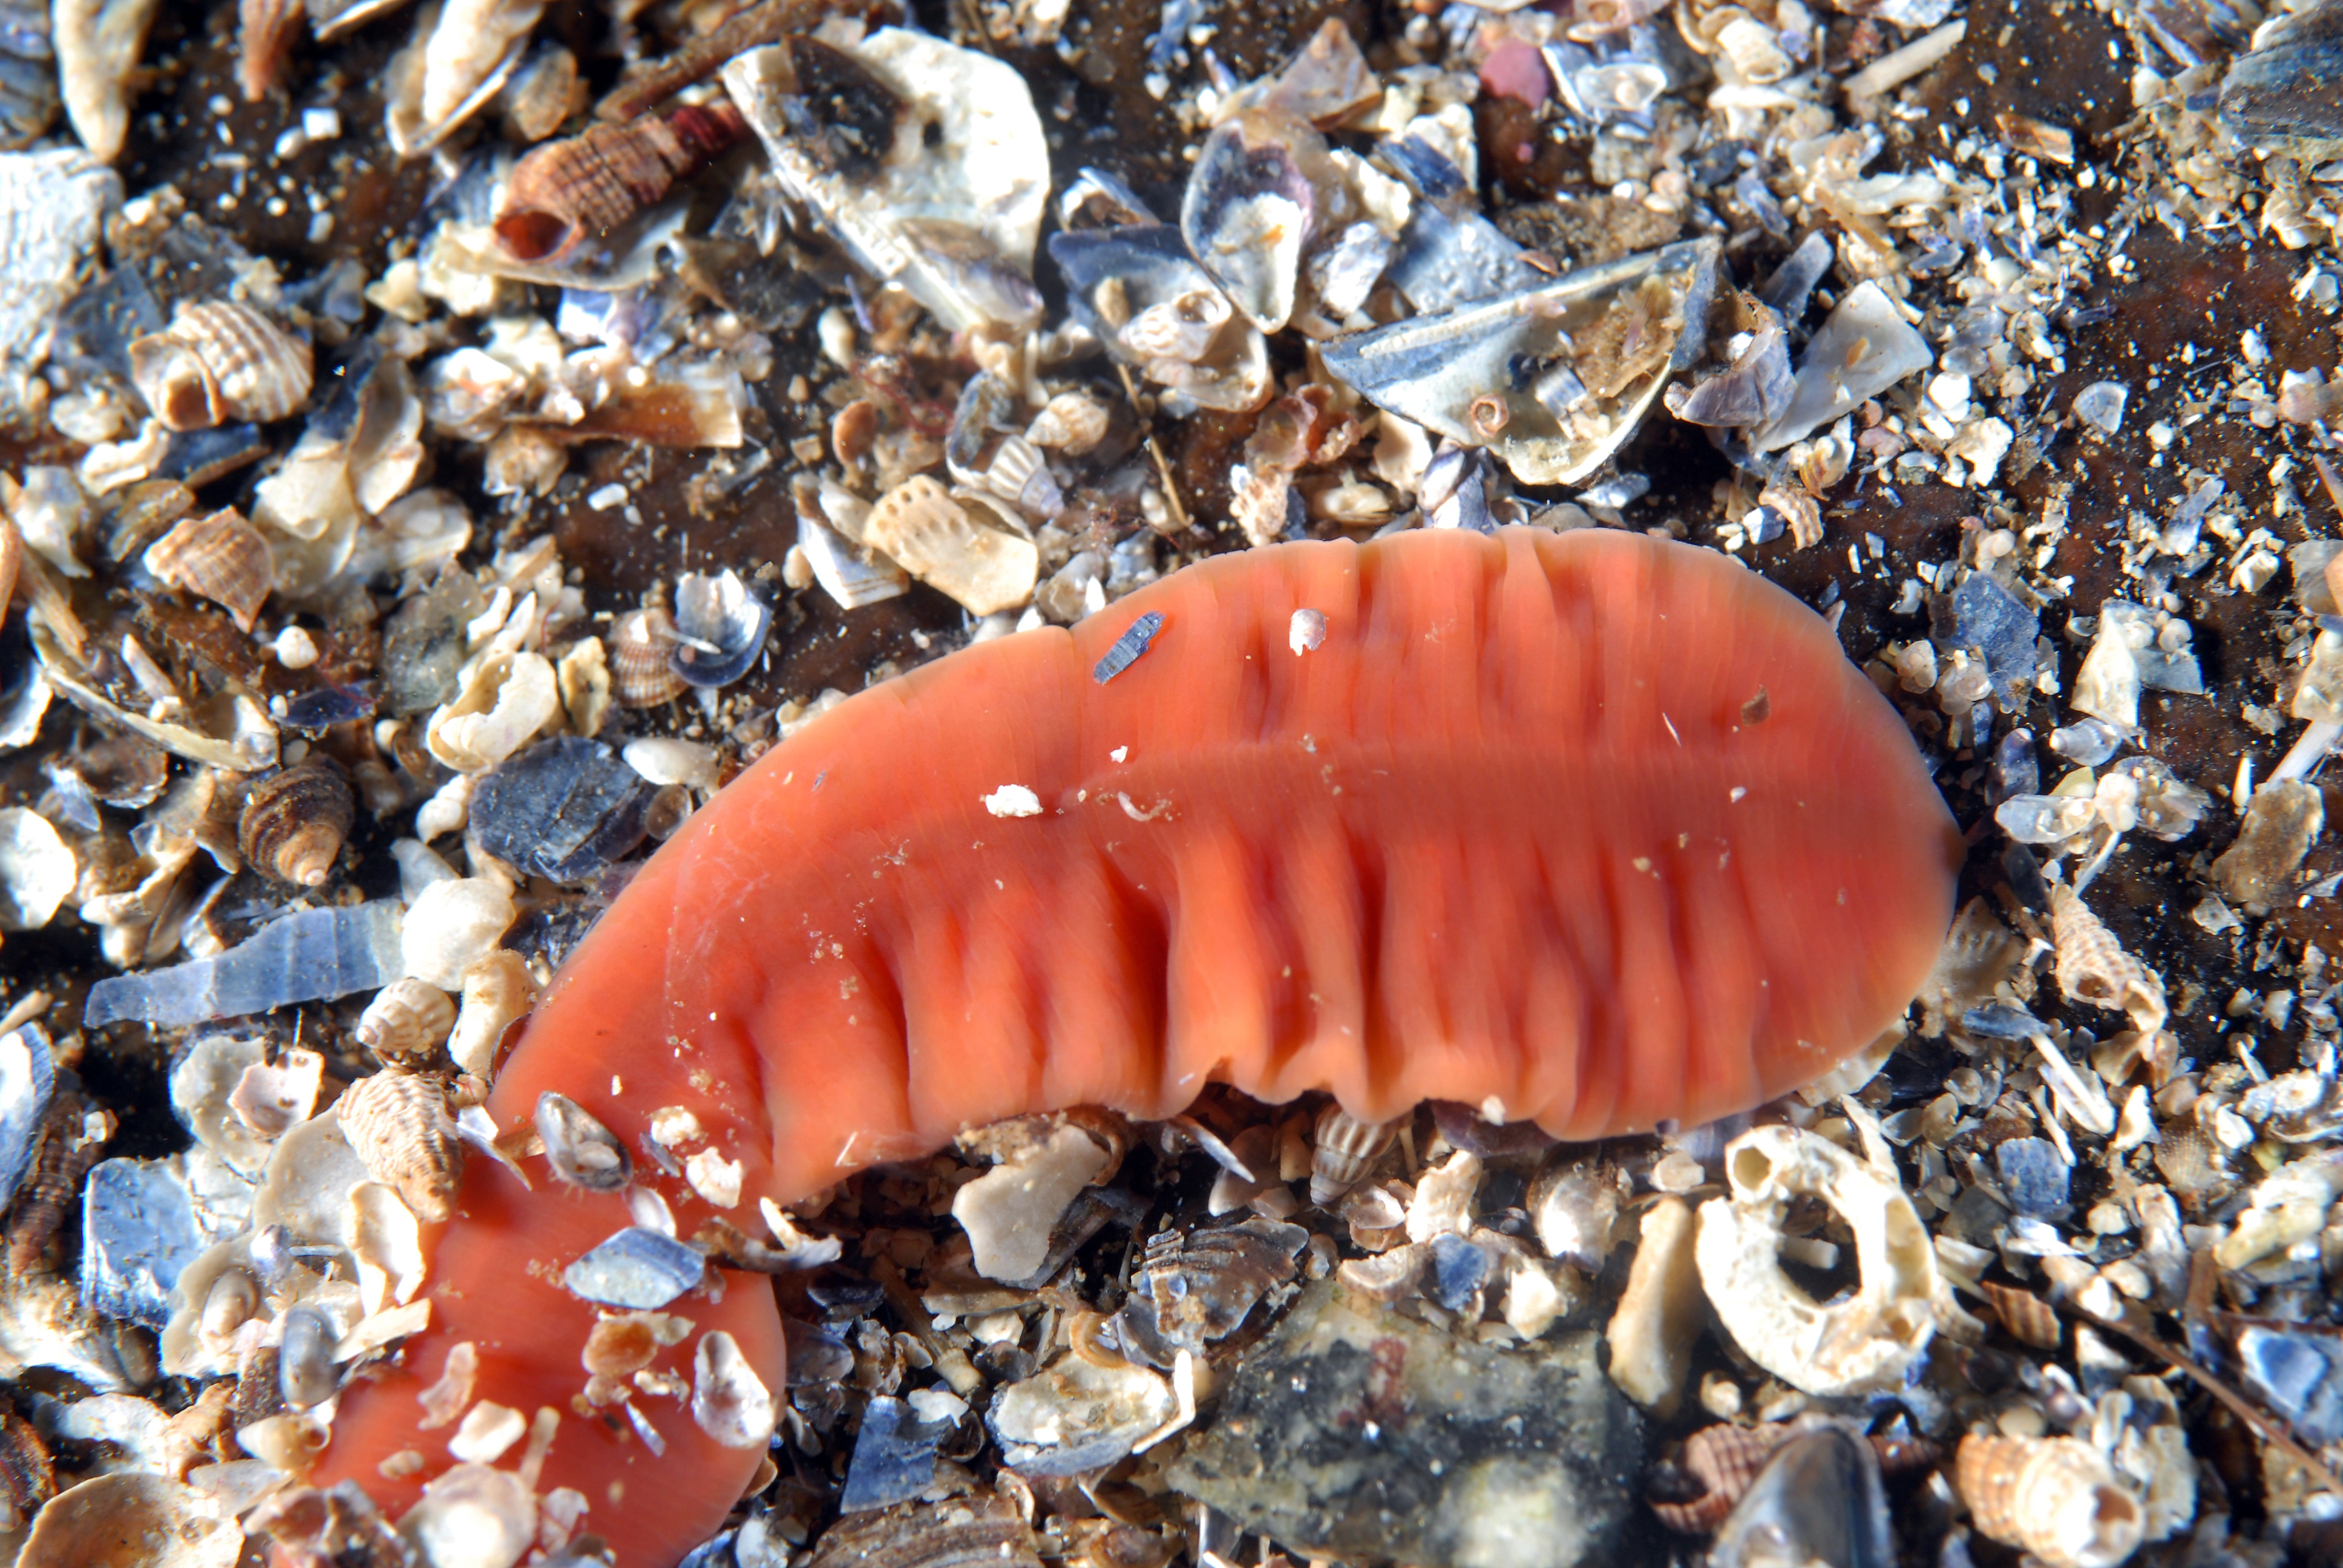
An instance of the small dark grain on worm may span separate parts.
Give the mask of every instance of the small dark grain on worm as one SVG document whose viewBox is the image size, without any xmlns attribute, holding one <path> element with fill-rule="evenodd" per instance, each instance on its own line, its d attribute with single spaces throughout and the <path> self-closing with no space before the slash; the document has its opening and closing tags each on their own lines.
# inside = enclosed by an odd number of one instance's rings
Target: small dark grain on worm
<svg viewBox="0 0 2343 1568">
<path fill-rule="evenodd" d="M 1721 553 L 1612 532 L 1505 530 L 1258 548 L 1174 574 L 1081 625 L 993 639 L 870 690 L 808 725 L 717 797 L 649 860 L 550 984 L 488 1105 L 501 1129 L 528 1124 L 543 1091 L 567 1094 L 626 1147 L 643 1148 L 653 1112 L 685 1111 L 741 1176 L 741 1206 L 800 1200 L 861 1166 L 927 1153 L 971 1123 L 1087 1103 L 1161 1120 L 1217 1081 L 1269 1101 L 1326 1090 L 1354 1117 L 1383 1121 L 1435 1098 L 1578 1141 L 1742 1111 L 1815 1078 L 1896 1021 L 1930 966 L 1950 917 L 1960 836 L 1900 720 L 1811 610 Z M 319 1482 L 355 1478 L 395 1510 L 449 1462 L 416 1427 L 416 1399 L 460 1342 L 476 1345 L 478 1396 L 518 1410 L 570 1409 L 593 1310 L 559 1288 L 561 1271 L 628 1219 L 622 1199 L 540 1181 L 535 1191 L 485 1159 L 468 1163 L 457 1222 L 431 1230 L 433 1324 L 408 1343 L 404 1371 L 346 1391 Z M 623 1562 L 663 1568 L 722 1520 L 759 1455 L 716 1443 L 673 1404 L 643 1407 L 664 1437 L 659 1459 L 618 1420 L 565 1416 L 541 1484 L 578 1488 Z M 764 1281 L 733 1273 L 719 1302 L 694 1294 L 670 1307 L 695 1325 L 661 1367 L 687 1373 L 699 1338 L 719 1330 L 773 1390 L 785 1381 L 780 1322 Z M 690 1236 L 715 1212 L 682 1183 L 647 1171 Z M 1100 684 L 1111 644 L 1161 617 L 1149 653 Z M 1322 613 L 1325 636 L 1306 659 L 1287 651 L 1294 612 Z M 993 816 L 985 799 L 1012 784 L 1040 802 L 1033 815 Z M 411 1447 L 425 1467 L 387 1482 L 377 1465 Z"/>
</svg>

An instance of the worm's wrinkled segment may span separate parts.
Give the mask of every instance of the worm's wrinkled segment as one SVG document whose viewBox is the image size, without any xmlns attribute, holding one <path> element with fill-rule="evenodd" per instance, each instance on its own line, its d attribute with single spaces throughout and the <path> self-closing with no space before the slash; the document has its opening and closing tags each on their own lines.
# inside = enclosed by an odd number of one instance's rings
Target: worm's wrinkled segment
<svg viewBox="0 0 2343 1568">
<path fill-rule="evenodd" d="M 495 1091 L 498 1125 L 524 1121 L 540 1089 L 570 1094 L 636 1149 L 653 1110 L 687 1104 L 745 1172 L 743 1203 L 804 1197 L 858 1166 L 928 1151 L 969 1124 L 1088 1101 L 1161 1118 L 1217 1078 L 1270 1100 L 1327 1088 L 1356 1116 L 1383 1120 L 1426 1098 L 1486 1102 L 1573 1140 L 1717 1118 L 1812 1080 L 1896 1020 L 1927 970 L 1950 918 L 1959 836 L 1900 721 L 1810 610 L 1722 554 L 1615 533 L 1509 531 L 1255 549 L 1181 572 L 1081 624 L 985 643 L 857 697 L 770 753 L 656 855 L 555 980 Z M 488 1336 L 479 1392 L 517 1408 L 566 1402 L 589 1312 L 546 1280 L 625 1220 L 616 1199 L 518 1187 L 477 1161 L 458 1222 L 443 1233 L 433 1271 L 447 1318 L 410 1359 L 427 1378 L 455 1339 Z M 721 1520 L 755 1457 L 713 1447 L 669 1403 L 669 1459 L 568 1417 L 544 1483 L 577 1485 L 594 1503 L 588 1526 L 665 1563 Z M 411 1443 L 413 1383 L 395 1378 L 347 1402 L 328 1462 L 365 1480 L 382 1454 Z M 688 1299 L 670 1310 L 730 1333 L 778 1389 L 780 1335 L 762 1282 L 734 1279 L 721 1308 Z M 1141 614 L 1163 617 L 1145 655 L 1101 685 L 1093 667 Z M 1323 638 L 1297 656 L 1289 630 L 1299 609 L 1324 616 Z M 994 813 L 1005 786 L 1031 790 L 1038 815 Z M 706 1207 L 666 1181 L 688 1237 Z"/>
</svg>

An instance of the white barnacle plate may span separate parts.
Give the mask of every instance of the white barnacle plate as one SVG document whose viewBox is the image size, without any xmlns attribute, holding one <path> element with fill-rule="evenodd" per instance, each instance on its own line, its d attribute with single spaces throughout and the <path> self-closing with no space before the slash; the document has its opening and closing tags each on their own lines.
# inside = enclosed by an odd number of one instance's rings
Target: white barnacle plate
<svg viewBox="0 0 2343 1568">
<path fill-rule="evenodd" d="M 1327 367 L 1378 406 L 1465 445 L 1490 448 L 1525 484 L 1576 483 L 1595 470 L 1635 429 L 1674 371 L 1690 365 L 1706 340 L 1708 310 L 1716 288 L 1719 242 L 1704 237 L 1572 273 L 1540 287 L 1332 340 L 1322 347 Z"/>
<path fill-rule="evenodd" d="M 1815 1395 L 1835 1396 L 1897 1390 L 1939 1326 L 1963 1319 L 1942 1282 L 1926 1229 L 1894 1178 L 1817 1135 L 1775 1125 L 1758 1129 L 1733 1141 L 1724 1157 L 1733 1196 L 1702 1205 L 1695 1254 L 1702 1283 L 1725 1328 L 1754 1362 L 1794 1387 Z M 1815 1302 L 1784 1274 L 1779 1255 L 1789 1206 L 1800 1198 L 1820 1199 L 1853 1230 L 1861 1279 L 1858 1290 L 1825 1304 Z"/>
<path fill-rule="evenodd" d="M 1029 274 L 1047 202 L 1051 169 L 1046 137 L 1023 77 L 1009 64 L 922 34 L 886 26 L 873 32 L 852 50 L 857 59 L 899 95 L 908 107 L 879 173 L 866 182 L 825 168 L 790 129 L 781 101 L 790 92 L 791 69 L 786 46 L 760 47 L 732 58 L 719 73 L 725 87 L 759 137 L 784 188 L 815 211 L 871 274 L 906 288 L 951 330 L 963 330 L 988 319 L 989 291 L 971 288 L 961 272 L 966 257 L 944 255 L 917 236 L 936 227 L 984 241 L 998 259 Z"/>
</svg>

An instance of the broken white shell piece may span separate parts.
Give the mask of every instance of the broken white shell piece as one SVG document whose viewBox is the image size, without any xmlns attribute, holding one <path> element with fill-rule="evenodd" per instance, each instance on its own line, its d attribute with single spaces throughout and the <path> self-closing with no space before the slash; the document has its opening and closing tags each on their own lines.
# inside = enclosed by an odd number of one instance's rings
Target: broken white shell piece
<svg viewBox="0 0 2343 1568">
<path fill-rule="evenodd" d="M 1605 1334 L 1611 1349 L 1608 1371 L 1613 1382 L 1637 1402 L 1665 1415 L 1673 1412 L 1680 1400 L 1702 1322 L 1694 1211 L 1681 1198 L 1666 1197 L 1656 1203 L 1643 1216 L 1641 1241 L 1631 1267 L 1629 1279 Z"/>
<path fill-rule="evenodd" d="M 490 1076 L 498 1047 L 510 1025 L 528 1011 L 535 999 L 535 981 L 520 954 L 497 948 L 462 965 L 459 1010 L 447 1045 L 451 1058 L 459 1070 L 485 1079 Z"/>
<path fill-rule="evenodd" d="M 2152 628 L 2141 625 L 2135 618 L 2108 613 L 2103 605 L 2097 633 L 2078 677 L 2069 706 L 2132 735 L 2138 733 L 2138 705 L 2143 685 L 2137 653 L 2153 635 Z"/>
<path fill-rule="evenodd" d="M 1442 1164 L 1423 1171 L 1406 1214 L 1405 1228 L 1410 1241 L 1426 1242 L 1442 1234 L 1465 1235 L 1472 1228 L 1473 1200 L 1483 1174 L 1483 1161 L 1468 1150 L 1457 1150 Z"/>
<path fill-rule="evenodd" d="M 394 1188 L 369 1181 L 354 1187 L 349 1195 L 351 1247 L 358 1272 L 361 1307 L 368 1317 L 412 1300 L 426 1276 L 426 1264 L 421 1246 L 419 1221 Z"/>
<path fill-rule="evenodd" d="M 1169 1380 L 1145 1367 L 1130 1364 L 1105 1366 L 1080 1355 L 1068 1356 L 1028 1378 L 999 1391 L 987 1415 L 988 1423 L 1013 1462 L 1027 1462 L 1044 1455 L 1081 1453 L 1085 1462 L 1110 1463 L 1174 1418 L 1175 1400 Z"/>
<path fill-rule="evenodd" d="M 923 34 L 885 26 L 870 34 L 851 53 L 911 106 L 874 177 L 860 181 L 823 167 L 792 129 L 782 101 L 796 90 L 787 46 L 765 47 L 736 55 L 719 73 L 724 86 L 760 139 L 782 187 L 818 214 L 864 266 L 883 281 L 902 286 L 951 331 L 969 330 L 991 317 L 992 296 L 1017 290 L 973 286 L 967 273 L 986 265 L 954 254 L 958 247 L 920 243 L 918 234 L 941 232 L 965 236 L 1018 272 L 1025 293 L 1051 183 L 1049 146 L 1025 80 L 1010 64 Z"/>
<path fill-rule="evenodd" d="M 1289 647 L 1297 657 L 1316 649 L 1322 644 L 1327 629 L 1327 618 L 1322 611 L 1302 608 L 1293 612 L 1289 626 Z"/>
<path fill-rule="evenodd" d="M 399 1518 L 398 1531 L 434 1568 L 511 1568 L 535 1542 L 538 1509 L 528 1481 L 517 1474 L 476 1462 L 462 1462 L 425 1484 L 423 1499 Z"/>
<path fill-rule="evenodd" d="M 518 916 L 509 893 L 500 882 L 483 878 L 456 878 L 427 886 L 410 904 L 402 929 L 402 953 L 406 972 L 447 991 L 462 989 L 469 966 L 496 949 L 498 940 Z"/>
<path fill-rule="evenodd" d="M 1109 1151 L 1081 1128 L 1069 1124 L 1059 1126 L 1047 1140 L 1026 1145 L 1011 1158 L 960 1188 L 954 1197 L 951 1212 L 970 1239 L 975 1271 L 988 1279 L 1011 1282 L 1030 1278 L 1048 1259 L 1051 1231 L 1072 1200 L 1107 1165 Z"/>
<path fill-rule="evenodd" d="M 0 809 L 0 930 L 35 930 L 45 926 L 77 883 L 79 872 L 74 851 L 47 819 L 26 808 Z"/>
<path fill-rule="evenodd" d="M 494 768 L 520 749 L 560 711 L 558 686 L 552 663 L 539 653 L 521 652 L 498 655 L 481 660 L 471 669 L 456 699 L 435 712 L 427 729 L 427 746 L 435 759 L 462 773 Z"/>
<path fill-rule="evenodd" d="M 468 1411 L 447 1446 L 448 1452 L 461 1462 L 492 1464 L 518 1441 L 526 1432 L 526 1421 L 519 1411 L 488 1401 L 481 1401 Z"/>
<path fill-rule="evenodd" d="M 728 1332 L 711 1332 L 702 1336 L 694 1350 L 691 1410 L 695 1422 L 711 1438 L 726 1447 L 762 1450 L 774 1429 L 779 1412 L 775 1398 Z"/>
<path fill-rule="evenodd" d="M 711 1205 L 719 1209 L 729 1209 L 737 1206 L 740 1201 L 743 1169 L 741 1161 L 727 1160 L 717 1151 L 711 1148 L 694 1152 L 686 1161 L 686 1178 L 692 1189 Z"/>
<path fill-rule="evenodd" d="M 1792 444 L 1934 364 L 1928 345 L 1900 313 L 1896 303 L 1876 282 L 1865 281 L 1845 295 L 1806 347 L 1798 365 L 1789 405 L 1778 418 L 1749 432 L 1750 449 L 1763 454 Z"/>
<path fill-rule="evenodd" d="M 1032 789 L 1023 785 L 1007 784 L 982 798 L 982 803 L 993 817 L 1032 817 L 1041 814 L 1042 808 L 1038 797 Z"/>
<path fill-rule="evenodd" d="M 245 1069 L 226 1101 L 230 1110 L 257 1138 L 272 1141 L 312 1114 L 322 1081 L 323 1059 L 317 1051 L 290 1050 L 277 1062 L 256 1061 Z"/>
<path fill-rule="evenodd" d="M 861 548 L 823 521 L 800 508 L 797 548 L 801 550 L 814 579 L 841 608 L 850 609 L 898 597 L 909 590 L 910 575 L 886 556 Z"/>
<path fill-rule="evenodd" d="M 1733 1196 L 1702 1205 L 1696 1253 L 1700 1277 L 1720 1319 L 1741 1348 L 1761 1367 L 1804 1392 L 1824 1397 L 1891 1392 L 1900 1388 L 1938 1326 L 1940 1302 L 1950 1306 L 1926 1228 L 1900 1187 L 1872 1166 L 1819 1135 L 1782 1125 L 1756 1129 L 1729 1144 L 1724 1160 Z M 1800 1198 L 1821 1199 L 1853 1230 L 1861 1277 L 1857 1290 L 1826 1305 L 1817 1303 L 1783 1272 L 1780 1258 L 1786 1211 Z"/>
</svg>

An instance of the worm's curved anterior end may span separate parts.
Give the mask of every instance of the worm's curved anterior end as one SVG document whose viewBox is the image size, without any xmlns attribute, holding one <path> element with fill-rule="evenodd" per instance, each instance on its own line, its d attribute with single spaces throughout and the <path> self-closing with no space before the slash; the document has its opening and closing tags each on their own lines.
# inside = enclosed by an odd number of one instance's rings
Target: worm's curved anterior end
<svg viewBox="0 0 2343 1568">
<path fill-rule="evenodd" d="M 690 1326 L 628 1376 L 630 1400 L 598 1403 L 579 1355 L 607 1316 L 560 1286 L 570 1264 L 655 1207 L 611 1201 L 650 1191 L 673 1205 L 676 1235 L 724 1236 L 724 1201 L 786 1204 L 831 1186 L 858 1165 L 930 1152 L 966 1127 L 1087 1104 L 1161 1121 L 1216 1081 L 1271 1101 L 1326 1090 L 1311 1185 L 1337 1200 L 1420 1101 L 1456 1101 L 1573 1140 L 1737 1113 L 1823 1074 L 1896 1021 L 1928 971 L 1951 918 L 1960 837 L 1900 719 L 1809 608 L 1719 553 L 1615 532 L 1508 530 L 1261 548 L 1178 572 L 1066 631 L 988 640 L 847 701 L 771 751 L 667 841 L 571 956 L 512 1049 L 487 1107 L 499 1128 L 535 1127 L 559 1179 L 528 1189 L 490 1161 L 473 1161 L 430 1263 L 431 1322 L 394 1372 L 347 1391 L 318 1477 L 357 1479 L 396 1513 L 458 1464 L 416 1401 L 460 1343 L 475 1346 L 474 1397 L 524 1414 L 558 1413 L 538 1493 L 568 1488 L 625 1563 L 668 1563 L 720 1523 L 760 1458 L 749 1438 L 784 1377 L 780 1322 L 763 1278 L 726 1271 L 656 1311 Z M 635 1165 L 688 1120 L 705 1135 L 698 1179 Z M 733 1244 L 719 1261 L 803 1251 L 777 1228 L 775 1246 Z"/>
</svg>

